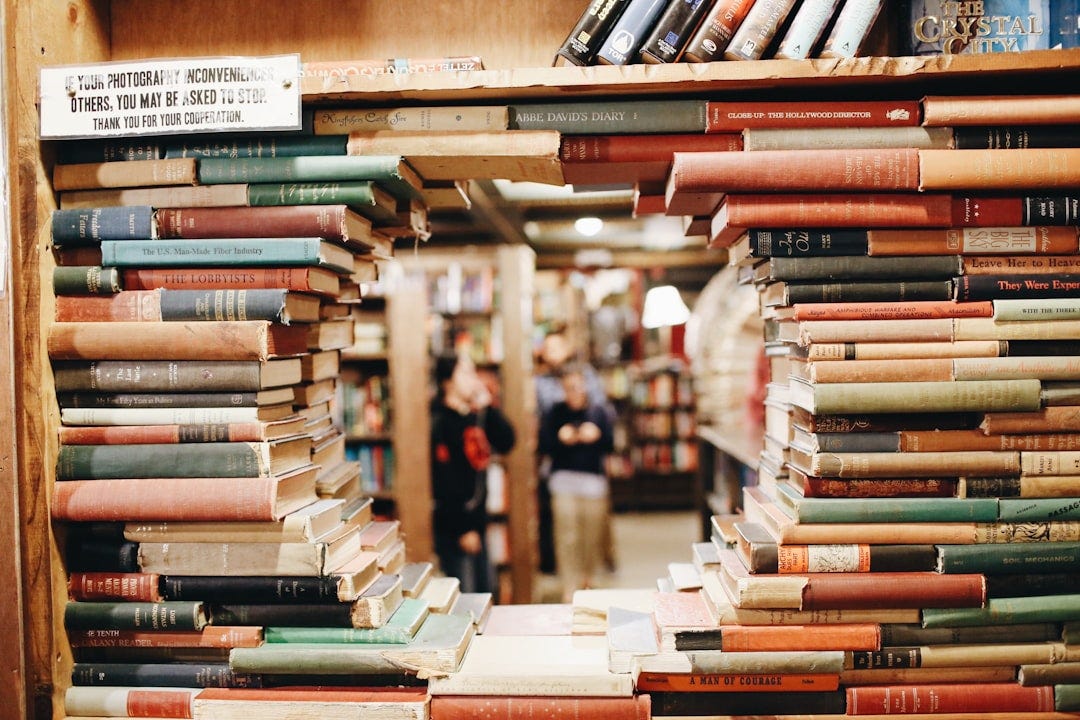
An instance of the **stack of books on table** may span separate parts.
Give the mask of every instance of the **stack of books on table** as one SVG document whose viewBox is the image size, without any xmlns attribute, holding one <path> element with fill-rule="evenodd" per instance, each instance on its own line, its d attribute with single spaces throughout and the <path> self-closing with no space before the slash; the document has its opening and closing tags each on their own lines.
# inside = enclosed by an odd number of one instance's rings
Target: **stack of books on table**
<svg viewBox="0 0 1080 720">
<path fill-rule="evenodd" d="M 397 203 L 417 200 L 400 157 L 348 158 L 344 138 L 302 138 L 187 139 L 149 149 L 134 141 L 60 147 L 60 157 L 84 161 L 57 164 L 54 179 L 64 207 L 54 212 L 56 318 L 47 335 L 61 422 L 52 511 L 64 534 L 71 597 L 64 616 L 75 659 L 66 710 L 69 716 L 122 716 L 141 706 L 143 714 L 185 716 L 195 705 L 233 702 L 230 692 L 270 686 L 327 684 L 322 658 L 336 654 L 348 668 L 351 686 L 410 682 L 422 667 L 449 668 L 476 627 L 472 615 L 429 617 L 431 602 L 422 596 L 432 568 L 426 563 L 407 565 L 398 522 L 373 520 L 370 499 L 360 493 L 359 464 L 347 460 L 335 403 L 340 350 L 353 344 L 350 297 L 375 260 L 392 254 L 392 236 L 379 230 L 362 197 L 389 197 L 382 220 L 399 225 Z M 427 698 L 412 691 L 393 701 L 408 701 L 425 718 Z M 224 697 L 198 699 L 200 688 L 217 688 Z M 269 689 L 251 701 L 278 702 Z M 174 688 L 157 697 L 145 688 Z M 386 693 L 373 690 L 373 702 L 384 702 Z"/>
<path fill-rule="evenodd" d="M 948 126 L 950 138 L 984 136 L 984 147 L 870 146 L 869 140 L 848 139 L 826 149 L 752 150 L 741 153 L 676 154 L 668 187 L 671 198 L 712 195 L 720 203 L 712 218 L 713 240 L 759 291 L 771 371 L 759 485 L 744 489 L 744 517 L 727 533 L 718 523 L 719 567 L 704 570 L 702 586 L 716 625 L 682 642 L 717 636 L 715 650 L 728 651 L 738 634 L 763 632 L 774 643 L 790 631 L 788 650 L 839 652 L 837 705 L 815 712 L 916 712 L 1025 713 L 1025 718 L 1072 710 L 1080 653 L 1063 633 L 1063 625 L 1080 619 L 1080 424 L 1080 348 L 1076 309 L 1080 151 L 1054 107 L 1075 104 L 1076 98 L 971 98 L 924 98 L 920 110 L 924 132 Z M 1005 126 L 1026 108 L 1028 126 Z"/>
</svg>

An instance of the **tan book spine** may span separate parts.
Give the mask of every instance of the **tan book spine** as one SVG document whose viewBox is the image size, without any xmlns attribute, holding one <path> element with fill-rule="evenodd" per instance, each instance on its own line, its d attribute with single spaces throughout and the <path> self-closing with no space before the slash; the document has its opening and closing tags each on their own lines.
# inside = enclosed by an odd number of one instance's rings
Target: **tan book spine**
<svg viewBox="0 0 1080 720">
<path fill-rule="evenodd" d="M 937 452 L 863 453 L 815 453 L 809 457 L 808 474 L 824 477 L 894 477 L 911 475 L 940 476 L 955 476 L 965 473 L 972 475 L 1014 475 L 1020 472 L 1020 452 L 980 451 L 941 451 Z"/>
<path fill-rule="evenodd" d="M 999 667 L 1011 662 L 1015 664 L 1060 662 L 1066 658 L 1066 645 L 1061 642 L 1039 642 L 1037 643 L 1020 643 L 998 644 L 990 643 L 922 646 L 918 648 L 921 668 Z"/>
<path fill-rule="evenodd" d="M 997 322 L 992 318 L 958 318 L 953 320 L 955 340 L 1070 340 L 1080 337 L 1080 320 L 1053 320 Z"/>
<path fill-rule="evenodd" d="M 831 383 L 926 381 L 945 381 L 954 379 L 952 360 L 947 358 L 848 360 L 841 362 L 822 362 L 808 363 L 808 379 L 814 382 Z"/>
<path fill-rule="evenodd" d="M 983 191 L 1035 188 L 1042 190 L 1053 188 L 1074 188 L 1080 185 L 1080 148 L 1028 148 L 1024 149 L 936 150 L 919 150 L 919 190 L 960 190 L 978 188 Z"/>
<path fill-rule="evenodd" d="M 743 131 L 743 147 L 746 151 L 819 149 L 894 148 L 948 149 L 953 146 L 953 134 L 951 128 L 899 127 L 814 128 L 748 128 Z"/>
<path fill-rule="evenodd" d="M 980 451 L 985 450 L 1008 451 L 1038 451 L 1080 448 L 1080 434 L 1031 434 L 987 435 L 977 429 L 969 430 L 910 430 L 900 431 L 900 452 L 962 451 Z"/>
<path fill-rule="evenodd" d="M 984 341 L 930 342 L 909 343 L 905 342 L 853 343 L 811 343 L 808 348 L 808 360 L 869 360 L 915 358 L 990 357 L 998 357 L 1004 352 L 1003 344 L 995 339 Z"/>
<path fill-rule="evenodd" d="M 859 322 L 840 320 L 805 321 L 798 323 L 797 341 L 800 346 L 823 342 L 947 342 L 953 340 L 953 319 L 949 318 L 906 320 L 871 320 Z"/>
<path fill-rule="evenodd" d="M 960 317 L 990 317 L 994 315 L 995 303 L 988 301 L 979 301 L 958 303 L 954 301 L 913 301 L 909 302 L 861 302 L 797 303 L 792 306 L 791 319 L 797 321 L 820 320 L 921 320 Z"/>
<path fill-rule="evenodd" d="M 1042 256 L 1038 257 L 1010 255 L 992 256 L 965 256 L 961 259 L 963 275 L 1040 274 L 1080 274 L 1080 256 L 1073 255 Z"/>
<path fill-rule="evenodd" d="M 980 427 L 985 434 L 1013 434 L 1080 431 L 1080 407 L 1072 406 L 1050 406 L 1030 412 L 997 412 L 985 414 Z"/>
<path fill-rule="evenodd" d="M 1060 356 L 1022 356 L 987 358 L 957 358 L 952 360 L 954 380 L 986 380 L 1035 378 L 1043 380 L 1071 380 L 1080 379 L 1080 357 L 1065 355 Z"/>
<path fill-rule="evenodd" d="M 996 299 L 992 301 L 994 319 L 1000 322 L 1042 320 L 1075 320 L 1080 319 L 1080 298 L 1047 298 L 1045 299 Z"/>
<path fill-rule="evenodd" d="M 999 95 L 977 96 L 959 96 L 931 95 L 922 99 L 924 126 L 1060 124 L 1073 124 L 1080 113 L 1080 95 L 1029 95 L 1015 96 Z"/>
<path fill-rule="evenodd" d="M 929 381 L 872 383 L 826 383 L 808 384 L 794 381 L 791 385 L 790 396 L 792 404 L 818 414 L 917 412 L 987 411 L 1004 410 L 1035 410 L 1041 406 L 1041 383 L 1037 380 L 1019 380 L 967 381 L 962 383 Z"/>
<path fill-rule="evenodd" d="M 973 544 L 995 544 L 1041 542 L 1080 542 L 1080 522 L 1072 521 L 1050 521 L 1048 522 L 1014 522 L 976 523 Z"/>
<path fill-rule="evenodd" d="M 1025 475 L 1072 476 L 1075 482 L 1076 476 L 1080 476 L 1080 451 L 1072 450 L 1059 450 L 1057 451 L 1025 452 L 1021 454 L 1021 472 Z M 1080 483 L 1074 490 L 1075 494 L 1080 494 Z"/>
<path fill-rule="evenodd" d="M 154 323 L 112 321 L 108 323 L 80 322 L 53 323 L 50 327 L 47 344 L 49 357 L 53 359 L 114 359 L 147 360 L 167 358 L 175 360 L 265 360 L 276 355 L 269 321 L 209 321 Z M 276 331 L 297 329 L 301 339 L 307 329 L 302 325 L 279 327 Z M 298 350 L 290 350 L 289 354 L 297 354 Z"/>
<path fill-rule="evenodd" d="M 176 158 L 118 162 L 85 163 L 66 165 L 55 165 L 53 173 L 53 191 L 169 185 L 194 185 L 197 179 L 195 158 Z"/>
<path fill-rule="evenodd" d="M 87 208 L 128 205 L 147 205 L 156 208 L 246 206 L 248 202 L 248 186 L 244 184 L 224 184 L 220 185 L 186 185 L 70 191 L 60 193 L 60 209 Z"/>
<path fill-rule="evenodd" d="M 433 131 L 438 132 L 458 130 L 487 131 L 506 131 L 508 126 L 509 108 L 505 105 L 495 106 L 459 106 L 331 109 L 316 111 L 314 121 L 314 133 L 318 135 L 334 134 L 347 134 L 357 131 Z M 406 154 L 399 151 L 387 154 Z"/>
</svg>

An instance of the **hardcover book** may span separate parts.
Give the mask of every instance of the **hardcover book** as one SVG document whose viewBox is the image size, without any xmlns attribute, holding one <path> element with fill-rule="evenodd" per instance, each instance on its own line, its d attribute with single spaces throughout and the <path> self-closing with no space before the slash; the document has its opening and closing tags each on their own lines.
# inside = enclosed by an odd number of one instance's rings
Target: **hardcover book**
<svg viewBox="0 0 1080 720">
<path fill-rule="evenodd" d="M 590 64 L 614 25 L 630 3 L 630 0 L 590 0 L 588 5 L 556 53 L 556 63 L 565 62 L 581 66 Z"/>
<path fill-rule="evenodd" d="M 645 63 L 655 64 L 677 62 L 681 57 L 686 47 L 712 3 L 702 0 L 678 0 L 667 4 L 652 31 L 646 38 L 641 48 L 640 57 Z"/>
<path fill-rule="evenodd" d="M 697 31 L 688 43 L 682 59 L 688 62 L 710 62 L 724 59 L 723 55 L 734 33 L 744 20 L 755 0 L 717 0 L 706 14 Z"/>
<path fill-rule="evenodd" d="M 923 0 L 909 0 L 906 7 L 907 17 L 900 37 L 903 55 L 943 55 L 1012 52 L 1050 48 L 1051 25 L 1050 0 L 989 0 L 971 5 L 960 3 L 951 5 Z"/>
</svg>

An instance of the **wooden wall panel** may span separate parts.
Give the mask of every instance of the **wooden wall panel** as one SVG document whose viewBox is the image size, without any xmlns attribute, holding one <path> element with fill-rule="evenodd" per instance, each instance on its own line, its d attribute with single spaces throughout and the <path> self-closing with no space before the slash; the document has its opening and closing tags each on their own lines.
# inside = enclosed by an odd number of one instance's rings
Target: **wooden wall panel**
<svg viewBox="0 0 1080 720">
<path fill-rule="evenodd" d="M 116 0 L 112 3 L 113 59 L 147 58 L 149 53 L 159 57 L 214 55 L 260 55 L 299 52 L 304 61 L 374 58 L 480 55 L 487 69 L 498 69 L 548 66 L 587 4 L 586 0 L 571 0 L 555 3 L 537 3 L 532 0 L 418 0 L 411 2 L 375 2 L 371 0 L 306 0 L 302 2 L 222 2 L 218 0 L 187 0 L 181 3 L 163 0 Z"/>
<path fill-rule="evenodd" d="M 66 577 L 50 526 L 48 504 L 55 460 L 57 415 L 43 334 L 52 313 L 48 218 L 56 202 L 49 183 L 52 151 L 38 142 L 38 71 L 41 66 L 104 61 L 109 52 L 107 3 L 72 0 L 62 3 L 40 0 L 36 2 L 5 2 L 5 36 L 9 39 L 5 77 L 7 156 L 11 198 L 11 284 L 0 301 L 0 377 L 13 378 L 13 403 L 4 402 L 5 387 L 0 393 L 4 464 L 0 468 L 0 482 L 13 482 L 16 491 L 0 493 L 2 525 L 13 519 L 18 529 L 18 555 L 9 560 L 21 564 L 21 608 L 13 605 L 15 595 L 4 595 L 3 615 L 21 613 L 22 644 L 8 634 L 0 645 L 0 658 L 6 670 L 21 658 L 25 669 L 21 692 L 14 674 L 0 682 L 0 701 L 4 717 L 45 719 L 63 716 L 62 690 L 69 684 L 70 656 L 62 625 Z M 19 451 L 13 458 L 6 443 L 15 441 Z"/>
</svg>

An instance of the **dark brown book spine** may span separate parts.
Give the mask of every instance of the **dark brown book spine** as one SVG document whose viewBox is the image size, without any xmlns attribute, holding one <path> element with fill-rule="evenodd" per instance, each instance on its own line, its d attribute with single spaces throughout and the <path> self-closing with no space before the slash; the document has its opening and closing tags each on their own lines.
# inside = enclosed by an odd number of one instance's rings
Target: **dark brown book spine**
<svg viewBox="0 0 1080 720">
<path fill-rule="evenodd" d="M 560 158 L 563 163 L 588 163 L 672 161 L 673 152 L 739 151 L 743 149 L 741 134 L 734 132 L 709 134 L 607 135 L 589 135 L 563 136 L 560 145 Z"/>
<path fill-rule="evenodd" d="M 980 607 L 985 603 L 986 593 L 984 576 L 979 574 L 964 574 L 942 575 L 930 572 L 921 573 L 904 572 L 900 573 L 868 573 L 814 574 L 803 593 L 802 609 L 855 609 L 953 607 Z"/>
<path fill-rule="evenodd" d="M 803 480 L 803 493 L 806 497 L 863 498 L 886 497 L 955 497 L 958 479 L 942 478 L 890 478 L 867 480 L 850 479 L 842 480 L 806 476 Z"/>
<path fill-rule="evenodd" d="M 966 275 L 955 278 L 955 296 L 958 301 L 1005 299 L 1013 298 L 1024 299 L 1063 298 L 1074 297 L 1080 294 L 1080 274 L 1042 275 Z"/>
<path fill-rule="evenodd" d="M 557 52 L 557 58 L 562 58 L 575 65 L 583 66 L 590 64 L 612 28 L 628 5 L 630 0 L 591 0 L 589 4 Z"/>
</svg>

